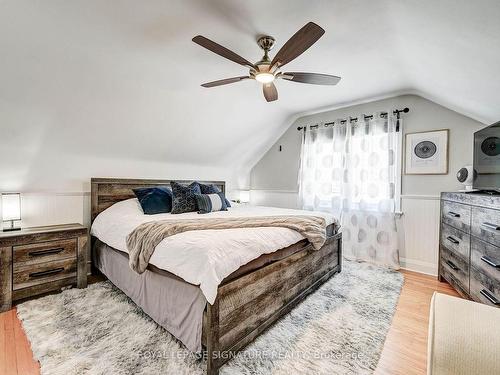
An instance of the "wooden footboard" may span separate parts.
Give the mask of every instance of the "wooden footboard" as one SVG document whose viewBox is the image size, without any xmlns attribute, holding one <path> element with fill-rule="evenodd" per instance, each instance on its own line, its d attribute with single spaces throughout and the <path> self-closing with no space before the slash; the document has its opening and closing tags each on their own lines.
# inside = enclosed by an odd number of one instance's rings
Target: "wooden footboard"
<svg viewBox="0 0 500 375">
<path fill-rule="evenodd" d="M 213 305 L 208 304 L 203 323 L 203 336 L 202 340 L 207 352 L 207 375 L 217 375 L 219 368 L 276 321 L 291 310 L 309 294 L 318 288 L 333 275 L 341 271 L 341 234 L 339 233 L 328 238 L 326 242 L 320 250 L 314 250 L 310 244 L 306 244 L 303 249 L 281 260 L 270 264 L 219 286 L 217 298 Z"/>
</svg>

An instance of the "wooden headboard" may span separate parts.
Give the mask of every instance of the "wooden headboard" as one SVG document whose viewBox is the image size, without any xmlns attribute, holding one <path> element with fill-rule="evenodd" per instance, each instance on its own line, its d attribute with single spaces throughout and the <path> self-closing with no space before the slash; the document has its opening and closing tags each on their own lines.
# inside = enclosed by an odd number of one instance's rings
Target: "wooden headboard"
<svg viewBox="0 0 500 375">
<path fill-rule="evenodd" d="M 93 222 L 97 215 L 112 205 L 117 202 L 136 197 L 132 190 L 136 188 L 152 187 L 160 185 L 169 185 L 171 181 L 175 181 L 184 184 L 188 184 L 194 181 L 193 180 L 166 180 L 160 179 L 156 180 L 144 179 L 129 179 L 107 178 L 91 178 L 91 221 Z M 198 181 L 204 184 L 215 184 L 225 194 L 225 181 Z"/>
</svg>

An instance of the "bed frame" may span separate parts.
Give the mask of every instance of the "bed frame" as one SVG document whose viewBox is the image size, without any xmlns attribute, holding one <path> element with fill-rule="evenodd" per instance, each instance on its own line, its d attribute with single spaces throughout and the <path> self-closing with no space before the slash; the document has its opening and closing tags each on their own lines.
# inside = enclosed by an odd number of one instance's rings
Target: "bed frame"
<svg viewBox="0 0 500 375">
<path fill-rule="evenodd" d="M 326 242 L 320 250 L 314 250 L 309 242 L 304 240 L 288 247 L 292 254 L 285 258 L 271 263 L 231 280 L 222 282 L 218 289 L 217 297 L 213 305 L 207 304 L 203 319 L 202 343 L 205 349 L 208 375 L 216 375 L 222 365 L 228 361 L 280 318 L 291 310 L 309 294 L 316 290 L 332 276 L 341 271 L 342 247 L 341 233 L 335 233 L 330 226 Z M 91 220 L 93 221 L 98 214 L 115 203 L 135 196 L 132 189 L 169 184 L 171 180 L 152 180 L 101 178 L 91 178 Z M 215 184 L 225 193 L 225 181 L 199 181 L 208 184 Z M 193 181 L 176 181 L 182 183 L 189 183 Z"/>
</svg>

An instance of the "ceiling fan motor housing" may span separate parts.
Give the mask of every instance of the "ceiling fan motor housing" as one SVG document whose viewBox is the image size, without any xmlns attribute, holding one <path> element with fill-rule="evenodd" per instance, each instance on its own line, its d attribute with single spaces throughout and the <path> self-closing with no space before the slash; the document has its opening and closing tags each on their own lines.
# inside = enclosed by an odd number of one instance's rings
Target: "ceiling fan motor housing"
<svg viewBox="0 0 500 375">
<path fill-rule="evenodd" d="M 270 51 L 274 47 L 275 41 L 275 40 L 273 37 L 269 36 L 261 36 L 257 41 L 258 44 L 260 48 L 261 48 L 266 52 Z"/>
<path fill-rule="evenodd" d="M 271 61 L 269 57 L 268 52 L 273 48 L 275 43 L 275 39 L 273 37 L 269 36 L 261 36 L 257 41 L 258 44 L 260 48 L 264 50 L 264 55 L 261 60 L 254 64 L 259 72 L 268 72 L 271 64 Z"/>
</svg>

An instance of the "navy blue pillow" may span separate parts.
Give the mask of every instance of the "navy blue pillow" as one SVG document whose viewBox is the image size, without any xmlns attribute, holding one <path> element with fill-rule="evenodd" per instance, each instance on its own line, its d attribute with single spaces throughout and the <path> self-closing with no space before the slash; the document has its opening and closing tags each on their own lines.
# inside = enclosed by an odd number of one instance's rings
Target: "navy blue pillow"
<svg viewBox="0 0 500 375">
<path fill-rule="evenodd" d="M 216 185 L 212 184 L 208 185 L 200 183 L 198 183 L 200 187 L 202 195 L 203 194 L 216 194 L 221 192 L 221 191 Z M 225 203 L 227 207 L 231 207 L 229 200 L 227 198 L 223 198 L 225 199 Z"/>
<path fill-rule="evenodd" d="M 171 182 L 171 186 L 173 195 L 172 207 L 171 214 L 178 214 L 188 212 L 197 212 L 197 203 L 195 195 L 197 194 L 201 194 L 201 190 L 199 185 L 196 181 L 187 186 L 182 185 L 176 182 Z"/>
<path fill-rule="evenodd" d="M 149 215 L 153 214 L 166 213 L 170 212 L 172 209 L 172 191 L 168 187 L 164 186 L 158 186 L 160 187 L 132 189 L 139 201 L 144 213 Z"/>
</svg>

